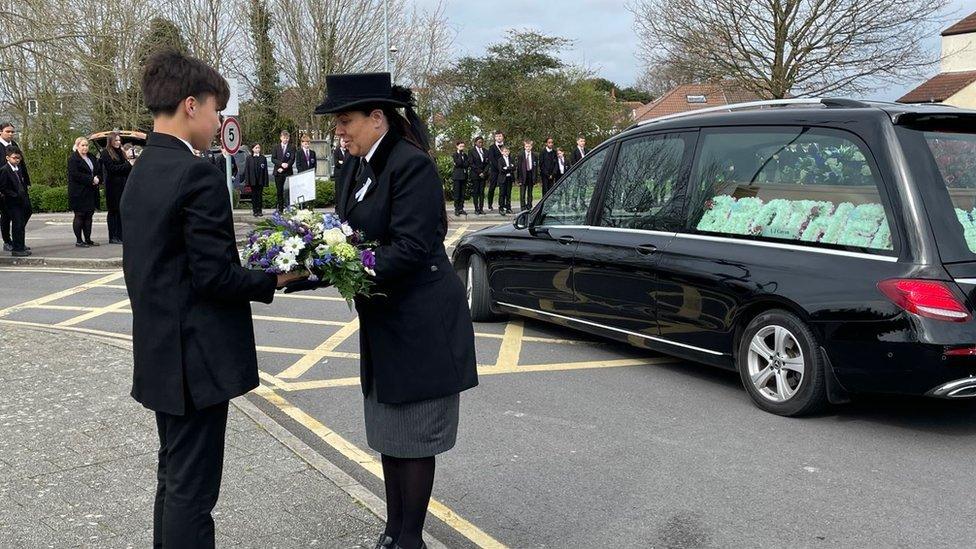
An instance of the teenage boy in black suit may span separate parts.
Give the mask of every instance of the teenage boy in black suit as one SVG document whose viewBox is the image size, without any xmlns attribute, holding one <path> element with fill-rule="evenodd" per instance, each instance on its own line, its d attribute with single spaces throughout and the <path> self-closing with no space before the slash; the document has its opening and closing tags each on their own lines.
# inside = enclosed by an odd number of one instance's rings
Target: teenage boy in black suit
<svg viewBox="0 0 976 549">
<path fill-rule="evenodd" d="M 10 220 L 11 224 L 10 240 L 11 244 L 11 252 L 14 257 L 24 257 L 32 255 L 25 245 L 25 229 L 32 212 L 30 200 L 28 193 L 28 185 L 25 173 L 21 163 L 23 155 L 18 146 L 12 145 L 6 147 L 5 152 L 6 163 L 0 169 L 0 195 L 3 199 L 3 206 L 6 218 Z"/>
<path fill-rule="evenodd" d="M 545 195 L 552 186 L 557 178 L 556 176 L 557 158 L 557 153 L 554 147 L 554 142 L 552 137 L 546 138 L 545 147 L 540 153 L 539 163 L 540 167 L 540 175 L 543 195 Z"/>
<path fill-rule="evenodd" d="M 511 191 L 515 176 L 515 171 L 516 167 L 513 161 L 510 159 L 508 146 L 501 146 L 501 155 L 498 161 L 496 169 L 497 177 L 497 184 L 499 192 L 499 213 L 503 214 L 507 213 L 511 214 Z"/>
<path fill-rule="evenodd" d="M 301 149 L 298 151 L 296 165 L 297 170 L 296 173 L 300 173 L 309 170 L 313 170 L 316 168 L 317 162 L 315 151 L 310 148 L 310 137 L 304 134 L 301 138 Z"/>
<path fill-rule="evenodd" d="M 464 193 L 467 182 L 468 173 L 470 166 L 470 160 L 468 156 L 465 152 L 465 143 L 459 140 L 456 144 L 456 151 L 452 156 L 454 166 L 453 168 L 452 177 L 454 197 L 454 216 L 468 215 L 464 208 Z"/>
<path fill-rule="evenodd" d="M 490 172 L 489 177 L 488 200 L 489 211 L 493 211 L 494 198 L 497 185 L 500 180 L 497 168 L 502 155 L 502 149 L 504 146 L 504 134 L 500 131 L 496 131 L 494 135 L 494 143 L 489 149 L 489 160 Z M 501 197 L 499 200 L 500 212 L 501 210 Z"/>
<path fill-rule="evenodd" d="M 339 147 L 333 150 L 333 181 L 338 183 L 341 179 L 342 170 L 344 166 L 348 161 L 350 157 L 350 154 L 347 148 L 347 143 L 345 139 L 340 139 L 339 143 L 340 143 Z"/>
<path fill-rule="evenodd" d="M 539 158 L 537 154 L 533 152 L 533 141 L 529 140 L 524 140 L 524 151 L 520 155 L 517 162 L 517 181 L 520 188 L 520 211 L 532 209 L 534 186 L 538 179 L 539 169 Z"/>
<path fill-rule="evenodd" d="M 4 251 L 12 251 L 13 248 L 11 234 L 12 220 L 7 215 L 3 206 L 3 200 L 0 196 L 0 237 L 2 237 Z M 10 146 L 20 147 L 13 138 L 15 131 L 14 126 L 8 122 L 4 122 L 0 124 L 0 153 L 2 153 Z M 23 158 L 23 154 L 21 154 L 22 158 L 19 167 L 26 185 L 30 187 L 30 177 L 26 161 Z"/>
<path fill-rule="evenodd" d="M 475 145 L 470 154 L 469 164 L 470 166 L 470 176 L 472 184 L 472 199 L 476 215 L 484 215 L 484 201 L 485 185 L 491 172 L 487 152 L 484 148 L 484 142 L 483 138 L 479 137 L 475 139 Z"/>
<path fill-rule="evenodd" d="M 573 151 L 571 158 L 571 165 L 575 165 L 589 152 L 586 148 L 586 141 L 585 137 L 581 136 L 576 139 L 576 147 Z"/>
<path fill-rule="evenodd" d="M 214 547 L 214 524 L 211 512 L 217 501 L 221 479 L 228 401 L 258 386 L 258 373 L 250 301 L 271 302 L 276 288 L 300 277 L 244 269 L 240 264 L 228 191 L 218 169 L 205 159 L 194 156 L 192 149 L 206 149 L 219 127 L 218 111 L 224 108 L 229 95 L 228 85 L 218 72 L 201 61 L 174 51 L 163 51 L 147 60 L 141 79 L 141 90 L 155 123 L 144 150 L 129 177 L 121 202 L 123 233 L 123 268 L 132 310 L 134 370 L 132 397 L 155 413 L 160 442 L 153 530 L 154 547 L 173 549 Z"/>
<path fill-rule="evenodd" d="M 272 155 L 272 162 L 275 168 L 274 172 L 277 195 L 276 209 L 280 212 L 285 208 L 284 187 L 287 177 L 294 174 L 294 165 L 296 157 L 296 152 L 294 146 L 290 145 L 290 133 L 287 131 L 282 131 L 280 135 L 280 144 L 274 147 Z"/>
</svg>

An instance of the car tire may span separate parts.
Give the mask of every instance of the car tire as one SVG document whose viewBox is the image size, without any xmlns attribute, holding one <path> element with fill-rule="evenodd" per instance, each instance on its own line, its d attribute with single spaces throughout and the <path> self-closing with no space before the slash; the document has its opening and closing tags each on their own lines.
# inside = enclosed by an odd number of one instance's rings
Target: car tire
<svg viewBox="0 0 976 549">
<path fill-rule="evenodd" d="M 803 321 L 795 315 L 785 310 L 768 310 L 753 318 L 746 327 L 739 342 L 736 359 L 742 382 L 754 403 L 761 409 L 777 415 L 793 417 L 811 414 L 824 408 L 827 404 L 826 367 L 815 335 Z"/>
<path fill-rule="evenodd" d="M 486 264 L 479 254 L 475 253 L 469 257 L 467 269 L 462 273 L 472 320 L 476 322 L 486 322 L 499 318 L 491 309 Z"/>
</svg>

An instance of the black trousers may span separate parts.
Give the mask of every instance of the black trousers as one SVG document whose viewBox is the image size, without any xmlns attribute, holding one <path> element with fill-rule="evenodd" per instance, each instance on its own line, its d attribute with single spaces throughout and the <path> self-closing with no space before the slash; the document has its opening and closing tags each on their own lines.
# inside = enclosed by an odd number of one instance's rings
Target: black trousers
<svg viewBox="0 0 976 549">
<path fill-rule="evenodd" d="M 12 244 L 11 230 L 12 224 L 12 219 L 8 214 L 2 200 L 0 200 L 0 235 L 4 244 Z"/>
<path fill-rule="evenodd" d="M 251 197 L 252 213 L 256 215 L 256 214 L 263 213 L 263 187 L 252 186 Z"/>
<path fill-rule="evenodd" d="M 485 179 L 476 176 L 472 178 L 472 197 L 473 207 L 476 213 L 480 213 L 484 211 L 485 193 Z"/>
<path fill-rule="evenodd" d="M 157 412 L 156 417 L 160 443 L 153 528 L 153 547 L 163 549 L 215 548 L 215 528 L 211 513 L 217 502 L 221 481 L 228 408 L 228 401 L 200 410 L 189 409 L 184 416 L 176 416 Z"/>
<path fill-rule="evenodd" d="M 528 210 L 532 208 L 533 195 L 535 182 L 533 178 L 529 177 L 523 182 L 520 189 L 520 210 Z"/>
<path fill-rule="evenodd" d="M 489 175 L 489 179 L 487 195 L 489 209 L 493 208 L 496 189 L 498 185 L 498 178 L 496 174 L 493 173 Z M 499 201 L 499 207 L 501 207 L 500 204 L 500 198 Z"/>
<path fill-rule="evenodd" d="M 109 237 L 110 240 L 122 240 L 122 227 L 120 210 L 116 209 L 110 209 L 107 213 L 107 222 Z"/>
<path fill-rule="evenodd" d="M 464 179 L 453 179 L 454 205 L 454 209 L 455 213 L 460 213 L 464 208 L 464 193 L 467 181 Z"/>
<path fill-rule="evenodd" d="M 542 174 L 541 179 L 542 191 L 543 197 L 548 192 L 552 185 L 554 181 L 555 176 L 546 174 Z"/>
<path fill-rule="evenodd" d="M 513 180 L 511 177 L 505 177 L 499 185 L 499 197 L 498 202 L 499 210 L 511 210 L 511 195 Z"/>
<path fill-rule="evenodd" d="M 25 234 L 26 224 L 31 216 L 30 208 L 7 206 L 6 211 L 6 217 L 9 221 L 10 225 L 9 236 L 13 251 L 26 251 Z"/>
<path fill-rule="evenodd" d="M 280 213 L 286 207 L 284 195 L 284 191 L 285 181 L 287 176 L 283 175 L 275 175 L 275 181 L 277 196 L 276 208 Z"/>
</svg>

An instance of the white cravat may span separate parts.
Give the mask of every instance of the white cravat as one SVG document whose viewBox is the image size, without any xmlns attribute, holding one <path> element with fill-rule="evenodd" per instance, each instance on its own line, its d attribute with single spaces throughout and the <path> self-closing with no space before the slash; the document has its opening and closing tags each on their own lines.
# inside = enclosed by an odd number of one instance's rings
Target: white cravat
<svg viewBox="0 0 976 549">
<path fill-rule="evenodd" d="M 384 133 L 372 146 L 363 159 L 368 163 L 375 153 L 379 145 L 387 133 Z M 366 193 L 372 182 L 373 181 L 368 177 L 363 186 L 355 194 L 357 201 L 362 201 Z"/>
</svg>

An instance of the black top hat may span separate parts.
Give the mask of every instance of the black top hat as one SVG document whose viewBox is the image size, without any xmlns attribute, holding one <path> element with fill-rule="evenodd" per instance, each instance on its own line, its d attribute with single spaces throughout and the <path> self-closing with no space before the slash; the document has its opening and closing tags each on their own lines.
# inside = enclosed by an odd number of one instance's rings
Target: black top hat
<svg viewBox="0 0 976 549">
<path fill-rule="evenodd" d="M 388 103 L 400 107 L 406 107 L 410 106 L 411 99 L 409 90 L 398 86 L 393 86 L 390 73 L 376 73 L 336 74 L 326 76 L 327 95 L 323 102 L 314 110 L 315 114 L 329 114 L 352 110 L 362 105 L 380 103 Z"/>
</svg>

